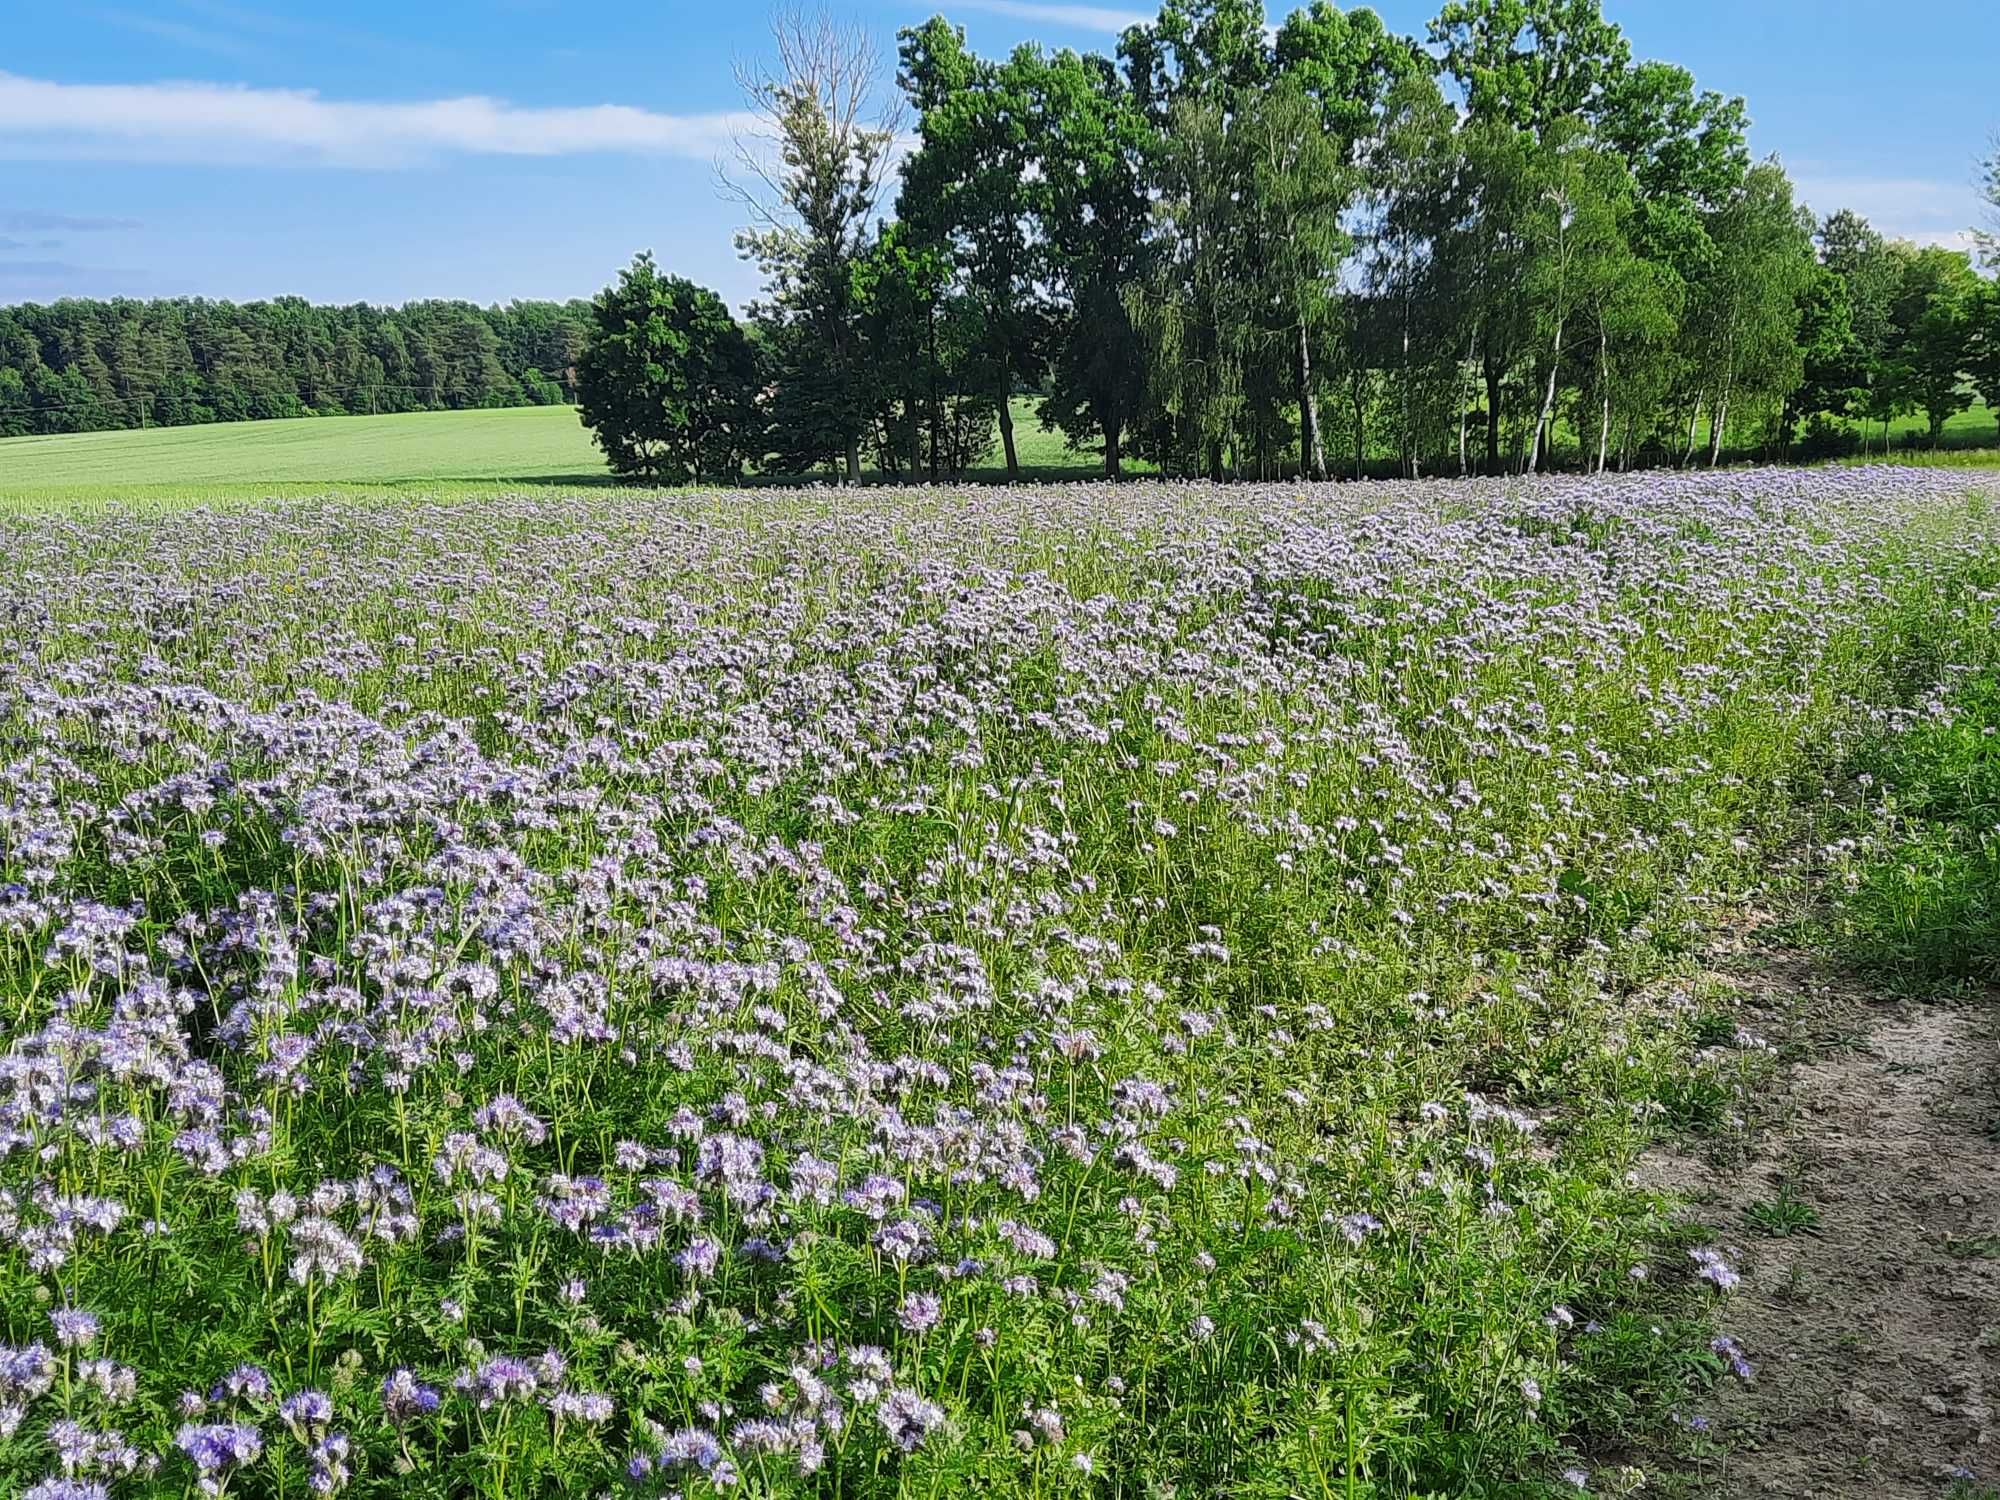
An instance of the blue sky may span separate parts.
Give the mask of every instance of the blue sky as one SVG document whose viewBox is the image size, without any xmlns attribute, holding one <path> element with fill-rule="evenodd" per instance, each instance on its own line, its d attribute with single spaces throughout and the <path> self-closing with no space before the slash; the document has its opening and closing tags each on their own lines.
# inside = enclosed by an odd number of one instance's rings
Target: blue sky
<svg viewBox="0 0 2000 1500">
<path fill-rule="evenodd" d="M 589 296 L 640 248 L 740 303 L 755 291 L 755 275 L 730 249 L 741 211 L 717 194 L 713 167 L 738 106 L 731 61 L 761 54 L 768 33 L 766 0 L 348 0 L 337 4 L 266 0 L 0 0 L 0 304 L 73 295 L 204 295 L 244 299 L 289 293 L 333 301 Z M 1704 85 L 1749 98 L 1756 151 L 1780 154 L 1816 210 L 1853 206 L 1890 234 L 1953 243 L 1976 218 L 1974 165 L 2000 126 L 2000 5 L 1991 0 L 1925 0 L 1895 8 L 1874 0 L 1606 0 L 1637 52 L 1686 64 Z M 999 54 L 1021 39 L 1108 51 L 1139 4 L 987 0 L 849 0 L 835 11 L 864 23 L 889 50 L 896 30 L 939 10 L 963 24 L 976 48 Z M 1396 29 L 1421 32 L 1436 0 L 1387 0 L 1377 8 Z"/>
</svg>

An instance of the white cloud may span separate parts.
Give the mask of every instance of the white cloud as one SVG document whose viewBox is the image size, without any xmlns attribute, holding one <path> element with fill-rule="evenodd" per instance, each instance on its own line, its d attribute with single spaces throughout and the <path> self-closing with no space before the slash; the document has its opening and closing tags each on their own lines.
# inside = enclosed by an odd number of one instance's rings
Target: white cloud
<svg viewBox="0 0 2000 1500">
<path fill-rule="evenodd" d="M 80 216 L 21 210 L 0 210 L 0 231 L 80 233 L 135 230 L 144 227 L 139 221 L 123 218 L 99 216 Z"/>
<path fill-rule="evenodd" d="M 1057 0 L 947 0 L 946 9 L 969 9 L 1031 21 L 1089 31 L 1121 32 L 1129 27 L 1150 22 L 1155 17 L 1141 11 L 1086 4 L 1061 3 Z"/>
<path fill-rule="evenodd" d="M 16 159 L 93 159 L 350 167 L 404 167 L 448 155 L 553 156 L 610 152 L 712 160 L 748 122 L 741 114 L 668 115 L 630 106 L 522 107 L 480 96 L 406 102 L 325 99 L 315 91 L 253 88 L 206 82 L 83 84 L 41 80 L 0 72 L 0 156 Z"/>
<path fill-rule="evenodd" d="M 1858 212 L 1884 237 L 1956 249 L 1971 249 L 1973 241 L 1968 227 L 1979 221 L 1980 206 L 1971 185 L 1921 178 L 1857 177 L 1804 173 L 1794 179 L 1799 198 L 1822 217 L 1844 208 Z"/>
</svg>

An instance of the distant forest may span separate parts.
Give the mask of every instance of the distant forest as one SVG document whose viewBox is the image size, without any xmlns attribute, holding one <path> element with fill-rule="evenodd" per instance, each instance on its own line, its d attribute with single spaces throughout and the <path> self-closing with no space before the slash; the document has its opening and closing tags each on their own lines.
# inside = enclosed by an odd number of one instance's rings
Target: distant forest
<svg viewBox="0 0 2000 1500">
<path fill-rule="evenodd" d="M 288 297 L 246 304 L 204 300 L 64 300 L 51 305 L 0 306 L 0 437 L 329 414 L 373 413 L 559 404 L 574 400 L 574 368 L 590 319 L 590 303 L 517 302 L 495 308 L 454 301 L 418 301 L 401 307 L 319 306 Z"/>
</svg>

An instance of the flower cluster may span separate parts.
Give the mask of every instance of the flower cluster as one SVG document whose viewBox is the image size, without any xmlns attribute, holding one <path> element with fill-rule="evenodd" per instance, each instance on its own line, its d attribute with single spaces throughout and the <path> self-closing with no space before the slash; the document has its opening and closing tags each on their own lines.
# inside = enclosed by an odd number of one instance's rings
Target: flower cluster
<svg viewBox="0 0 2000 1500">
<path fill-rule="evenodd" d="M 1554 1474 L 1597 1347 L 1677 1290 L 1642 1271 L 1659 1212 L 1619 1166 L 1667 1107 L 1728 1065 L 1690 1016 L 1620 1003 L 1633 955 L 1681 941 L 1701 903 L 1752 866 L 1768 800 L 1864 718 L 1875 643 L 1980 537 L 1947 475 L 1838 471 L 1321 489 L 1177 486 L 851 495 L 277 502 L 250 510 L 109 508 L 0 514 L 0 1490 L 43 1497 L 147 1493 L 648 1493 L 1273 1492 L 1367 1452 L 1376 1491 L 1457 1493 L 1527 1472 Z M 1705 1249 L 1694 1271 L 1725 1290 L 1737 1273 Z"/>
</svg>

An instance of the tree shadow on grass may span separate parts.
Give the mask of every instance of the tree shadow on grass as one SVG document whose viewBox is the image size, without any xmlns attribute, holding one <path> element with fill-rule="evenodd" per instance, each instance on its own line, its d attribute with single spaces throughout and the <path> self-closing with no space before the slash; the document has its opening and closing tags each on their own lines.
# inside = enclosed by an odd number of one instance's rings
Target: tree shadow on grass
<svg viewBox="0 0 2000 1500">
<path fill-rule="evenodd" d="M 505 476 L 477 475 L 428 476 L 423 479 L 400 481 L 401 486 L 414 488 L 429 484 L 442 485 L 490 486 L 497 489 L 516 488 L 583 489 L 653 487 L 628 481 L 607 472 L 602 474 L 509 475 Z"/>
</svg>

